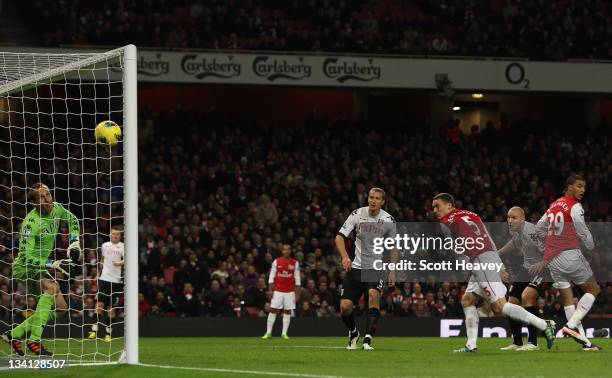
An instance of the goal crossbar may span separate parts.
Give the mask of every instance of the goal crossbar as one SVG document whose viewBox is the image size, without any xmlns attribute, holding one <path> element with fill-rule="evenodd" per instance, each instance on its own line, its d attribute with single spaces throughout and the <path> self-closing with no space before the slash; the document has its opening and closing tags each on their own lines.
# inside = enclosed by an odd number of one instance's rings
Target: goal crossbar
<svg viewBox="0 0 612 378">
<path fill-rule="evenodd" d="M 2 68 L 0 72 L 0 95 L 7 95 L 19 89 L 27 89 L 41 83 L 54 81 L 57 78 L 65 78 L 67 72 L 93 68 L 98 64 L 103 62 L 109 65 L 118 62 L 125 51 L 126 47 L 123 47 L 106 52 L 100 53 L 72 54 L 15 53 L 13 52 L 2 52 L 0 56 Z M 7 69 L 7 67 L 14 67 L 14 69 Z"/>
</svg>

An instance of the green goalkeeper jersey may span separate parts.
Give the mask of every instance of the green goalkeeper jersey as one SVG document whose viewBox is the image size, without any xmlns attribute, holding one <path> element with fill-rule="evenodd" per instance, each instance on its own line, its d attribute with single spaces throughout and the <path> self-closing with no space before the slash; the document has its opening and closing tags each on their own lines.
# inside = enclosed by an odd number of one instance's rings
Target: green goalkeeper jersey
<svg viewBox="0 0 612 378">
<path fill-rule="evenodd" d="M 56 238 L 58 233 L 61 220 L 68 222 L 70 239 L 73 240 L 78 238 L 80 234 L 80 226 L 77 217 L 63 207 L 60 203 L 54 202 L 52 211 L 46 215 L 41 215 L 37 209 L 30 211 L 24 220 L 21 227 L 19 239 L 19 252 L 14 263 L 24 267 L 39 268 L 44 267 L 48 260 L 50 255 L 54 248 Z"/>
</svg>

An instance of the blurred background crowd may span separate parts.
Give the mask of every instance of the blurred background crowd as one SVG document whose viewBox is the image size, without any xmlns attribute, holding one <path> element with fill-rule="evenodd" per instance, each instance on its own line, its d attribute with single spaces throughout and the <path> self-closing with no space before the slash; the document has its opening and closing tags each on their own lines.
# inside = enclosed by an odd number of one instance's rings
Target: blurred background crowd
<svg viewBox="0 0 612 378">
<path fill-rule="evenodd" d="M 138 45 L 172 48 L 239 49 L 379 53 L 398 54 L 526 57 L 543 60 L 559 60 L 571 58 L 612 59 L 612 20 L 609 2 L 601 0 L 493 0 L 483 1 L 461 0 L 419 0 L 415 1 L 385 0 L 198 0 L 194 1 L 146 0 L 116 0 L 99 2 L 37 0 L 19 5 L 29 30 L 39 45 L 125 45 L 131 43 Z"/>
<path fill-rule="evenodd" d="M 289 243 L 301 267 L 302 286 L 295 317 L 337 317 L 343 272 L 332 240 L 351 210 L 366 205 L 368 188 L 381 185 L 388 192 L 385 207 L 398 221 L 436 222 L 429 206 L 434 192 L 449 191 L 458 198 L 458 207 L 477 212 L 487 222 L 504 222 L 507 209 L 518 204 L 527 210 L 527 220 L 536 222 L 552 200 L 560 197 L 567 174 L 581 171 L 587 178 L 587 193 L 583 202 L 587 221 L 612 222 L 611 206 L 612 154 L 610 129 L 606 127 L 577 135 L 571 130 L 564 132 L 555 124 L 556 135 L 545 125 L 517 122 L 502 128 L 491 123 L 485 130 L 468 135 L 452 132 L 457 123 L 450 119 L 448 125 L 437 129 L 400 125 L 384 125 L 362 122 L 306 120 L 303 126 L 279 129 L 279 125 L 231 124 L 213 115 L 195 116 L 188 112 L 160 114 L 142 111 L 140 139 L 139 228 L 140 287 L 139 306 L 140 316 L 266 316 L 272 294 L 266 280 L 273 259 L 280 256 L 280 244 Z M 467 285 L 460 282 L 442 282 L 426 277 L 385 289 L 380 303 L 384 316 L 461 317 L 459 300 Z M 97 288 L 97 253 L 94 242 L 84 244 L 85 281 L 76 280 L 71 287 L 72 316 L 92 316 Z M 604 287 L 591 314 L 612 314 L 612 275 L 607 267 L 611 261 L 602 247 L 586 254 Z M 4 227 L 0 249 L 2 303 L 0 311 L 10 311 L 10 263 L 17 236 Z M 544 316 L 565 316 L 556 290 L 550 287 L 538 301 Z M 26 298 L 17 298 L 16 312 L 25 307 Z M 482 316 L 491 316 L 491 310 L 483 303 Z M 358 304 L 357 315 L 366 308 L 364 300 Z M 8 214 L 7 202 L 2 202 L 2 214 Z M 165 127 L 169 124 L 182 124 L 180 129 Z"/>
</svg>

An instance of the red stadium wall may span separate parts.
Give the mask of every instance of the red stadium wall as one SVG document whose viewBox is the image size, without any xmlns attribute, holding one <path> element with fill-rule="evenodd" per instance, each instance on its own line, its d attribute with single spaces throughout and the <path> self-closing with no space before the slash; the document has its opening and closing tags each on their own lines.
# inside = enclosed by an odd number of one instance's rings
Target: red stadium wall
<svg viewBox="0 0 612 378">
<path fill-rule="evenodd" d="M 260 121 L 279 121 L 302 120 L 309 117 L 326 118 L 342 118 L 353 119 L 355 112 L 355 101 L 352 91 L 311 90 L 284 88 L 240 87 L 216 86 L 189 86 L 139 87 L 139 102 L 140 106 L 148 107 L 160 112 L 175 111 L 215 112 L 231 119 L 256 119 Z"/>
</svg>

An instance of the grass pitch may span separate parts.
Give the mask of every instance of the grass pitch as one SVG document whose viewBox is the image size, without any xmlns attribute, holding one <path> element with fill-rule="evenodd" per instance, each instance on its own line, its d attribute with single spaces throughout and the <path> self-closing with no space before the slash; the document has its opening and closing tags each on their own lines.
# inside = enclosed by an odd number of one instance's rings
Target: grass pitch
<svg viewBox="0 0 612 378">
<path fill-rule="evenodd" d="M 258 377 L 266 376 L 321 377 L 348 377 L 463 376 L 467 377 L 488 376 L 505 377 L 532 376 L 543 377 L 586 376 L 591 377 L 612 376 L 612 339 L 595 339 L 596 343 L 604 348 L 601 352 L 583 352 L 572 339 L 558 339 L 552 350 L 546 350 L 544 339 L 540 339 L 542 350 L 530 352 L 500 351 L 500 347 L 509 344 L 511 339 L 479 339 L 479 352 L 467 354 L 453 354 L 452 350 L 463 346 L 465 339 L 379 337 L 374 339 L 374 351 L 345 351 L 346 338 L 336 338 L 295 337 L 287 341 L 276 338 L 269 340 L 261 340 L 257 338 L 141 338 L 140 343 L 140 363 L 154 366 L 73 366 L 60 370 L 45 370 L 43 377 L 144 377 L 151 378 L 156 376 L 185 377 Z M 89 359 L 107 360 L 109 353 L 116 359 L 122 344 L 114 342 L 111 346 L 101 341 L 71 341 L 69 346 L 65 339 L 54 343 L 47 341 L 46 346 L 58 353 L 73 353 L 72 358 L 82 354 Z M 24 376 L 32 374 L 32 370 L 0 371 L 3 376 Z M 4 343 L 0 352 L 4 357 L 10 348 Z M 7 360 L 3 357 L 2 365 L 7 367 Z"/>
</svg>

